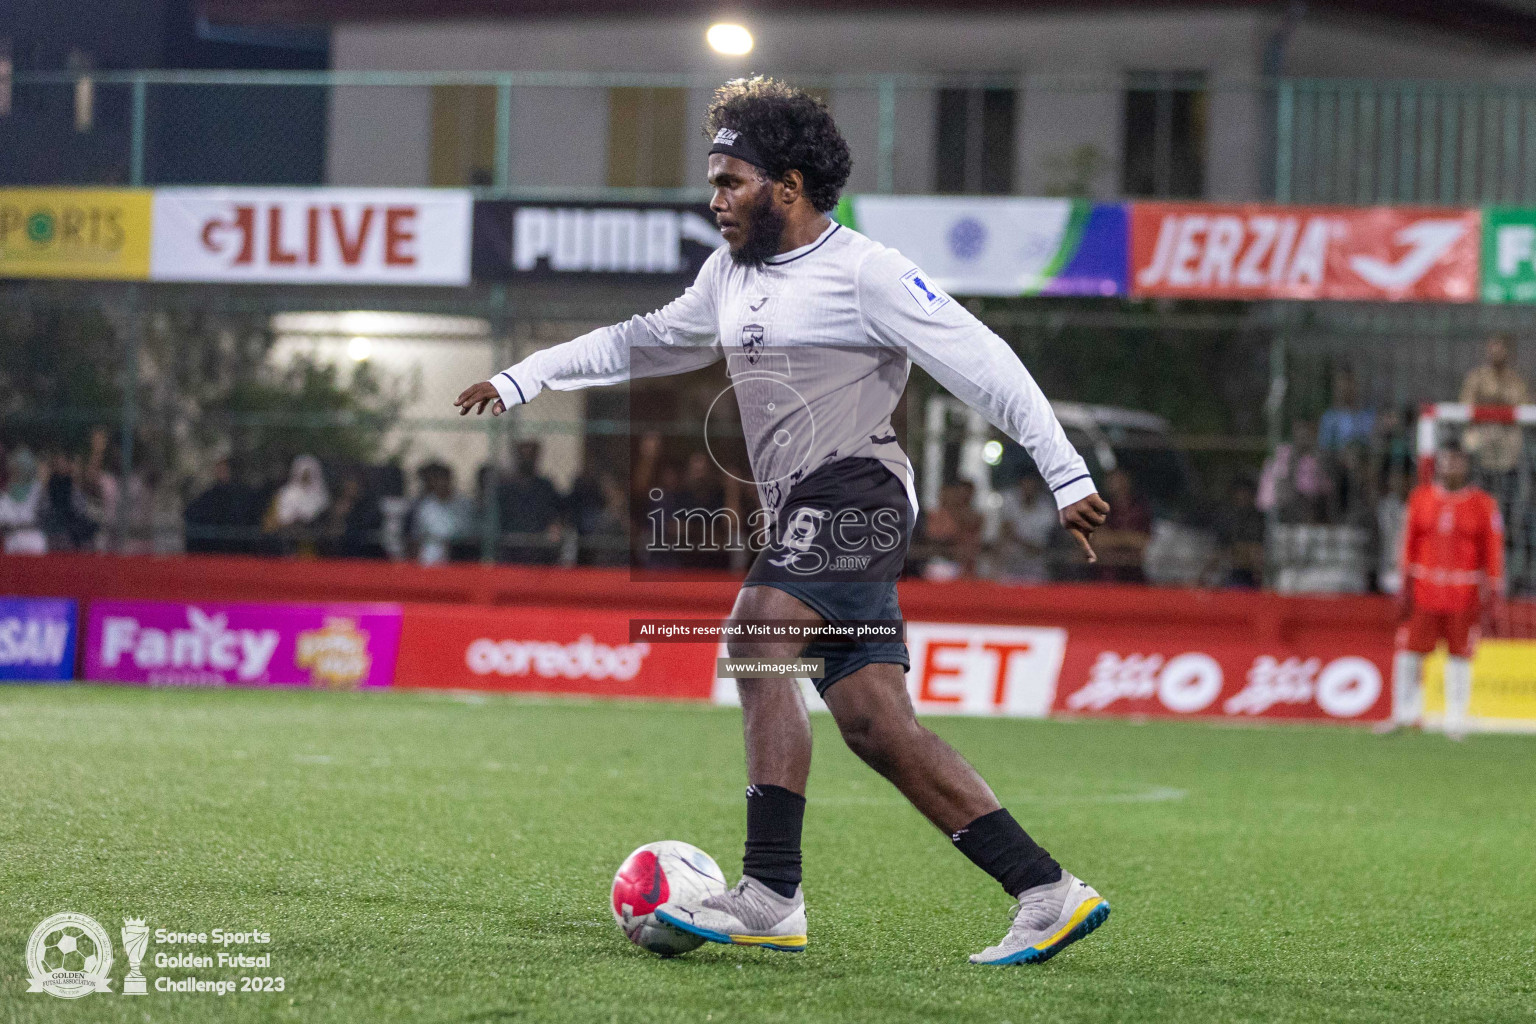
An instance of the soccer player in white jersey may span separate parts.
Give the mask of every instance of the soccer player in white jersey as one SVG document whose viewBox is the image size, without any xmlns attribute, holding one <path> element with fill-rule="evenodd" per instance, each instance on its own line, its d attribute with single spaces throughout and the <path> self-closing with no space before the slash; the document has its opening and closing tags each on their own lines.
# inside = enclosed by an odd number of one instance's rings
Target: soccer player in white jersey
<svg viewBox="0 0 1536 1024">
<path fill-rule="evenodd" d="M 848 148 L 823 102 L 772 79 L 735 80 L 717 92 L 706 122 L 711 205 L 726 244 L 709 257 L 692 286 L 665 308 L 539 352 L 458 396 L 461 414 L 525 405 L 544 389 L 566 390 L 697 369 L 725 358 L 763 507 L 775 517 L 773 535 L 749 571 L 731 614 L 735 623 L 775 620 L 817 624 L 900 620 L 895 586 L 917 511 L 909 467 L 890 423 L 913 360 L 1028 450 L 1057 501 L 1061 521 L 1092 561 L 1090 538 L 1109 510 L 1037 385 L 1006 344 L 898 253 L 828 219 L 852 168 Z M 1066 871 L 1004 809 L 986 782 L 955 750 L 916 720 L 905 684 L 907 649 L 898 639 L 843 643 L 740 639 L 728 644 L 733 658 L 823 657 L 825 674 L 815 681 L 847 744 L 1019 902 L 1002 942 L 970 958 L 983 964 L 1040 963 L 1102 924 L 1110 906 L 1095 890 Z M 743 713 L 747 769 L 747 834 L 743 878 L 731 892 L 693 904 L 665 903 L 656 914 L 676 927 L 715 941 L 797 952 L 808 944 L 800 847 L 812 738 L 804 700 L 793 678 L 737 679 Z"/>
</svg>

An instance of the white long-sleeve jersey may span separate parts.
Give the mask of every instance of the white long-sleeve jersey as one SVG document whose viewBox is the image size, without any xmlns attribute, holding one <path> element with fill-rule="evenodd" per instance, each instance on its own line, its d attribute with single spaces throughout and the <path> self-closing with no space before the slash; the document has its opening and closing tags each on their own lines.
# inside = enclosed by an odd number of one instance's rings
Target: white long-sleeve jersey
<svg viewBox="0 0 1536 1024">
<path fill-rule="evenodd" d="M 507 408 L 528 403 L 543 389 L 569 390 L 694 370 L 727 359 L 727 379 L 721 387 L 734 391 L 753 472 L 764 506 L 777 512 L 794 483 L 821 466 L 839 458 L 872 457 L 886 462 L 911 488 L 909 464 L 890 424 L 913 361 L 1029 452 L 1062 509 L 1096 491 L 1083 459 L 1071 444 L 1038 385 L 1008 346 L 901 254 L 846 227 L 833 224 L 815 242 L 754 267 L 735 265 L 724 246 L 712 254 L 684 294 L 659 310 L 535 353 L 491 380 Z"/>
</svg>

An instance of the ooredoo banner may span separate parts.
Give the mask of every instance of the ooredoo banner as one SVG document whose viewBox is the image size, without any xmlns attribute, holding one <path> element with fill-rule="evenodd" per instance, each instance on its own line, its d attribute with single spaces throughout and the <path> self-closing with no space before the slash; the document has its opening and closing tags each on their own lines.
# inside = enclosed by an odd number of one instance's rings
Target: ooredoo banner
<svg viewBox="0 0 1536 1024">
<path fill-rule="evenodd" d="M 391 685 L 401 633 L 401 607 L 389 604 L 258 604 L 92 601 L 89 606 L 84 677 L 91 680 L 159 685 L 281 685 L 345 689 Z"/>
<path fill-rule="evenodd" d="M 563 608 L 406 605 L 396 685 L 410 687 L 705 700 L 710 696 L 716 654 L 714 644 L 630 642 L 630 619 L 645 613 L 584 609 L 578 614 Z"/>
<path fill-rule="evenodd" d="M 464 286 L 470 280 L 471 194 L 461 190 L 397 189 L 172 188 L 153 192 L 153 240 L 150 258 L 150 279 L 164 281 L 330 283 Z"/>
<path fill-rule="evenodd" d="M 0 680 L 52 681 L 72 679 L 74 674 L 78 606 L 75 601 L 62 599 L 0 598 Z"/>
<path fill-rule="evenodd" d="M 1417 207 L 1316 207 L 1245 204 L 1132 203 L 1130 292 L 1134 296 L 1247 299 L 1263 298 L 1468 302 L 1478 297 L 1481 214 L 1476 209 Z"/>
<path fill-rule="evenodd" d="M 901 251 L 946 290 L 961 295 L 1123 295 L 1126 291 L 1126 207 L 1065 199 L 1006 197 L 861 195 L 845 198 L 838 208 L 838 220 L 878 241 Z"/>
</svg>

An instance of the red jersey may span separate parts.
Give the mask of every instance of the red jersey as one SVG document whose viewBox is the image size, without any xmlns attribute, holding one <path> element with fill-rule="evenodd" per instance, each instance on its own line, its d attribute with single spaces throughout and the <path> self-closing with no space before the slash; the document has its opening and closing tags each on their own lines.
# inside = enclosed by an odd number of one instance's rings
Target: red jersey
<svg viewBox="0 0 1536 1024">
<path fill-rule="evenodd" d="M 1450 492 L 1435 482 L 1417 486 L 1410 495 L 1403 537 L 1402 567 L 1415 609 L 1439 613 L 1455 613 L 1477 608 L 1480 598 L 1480 588 L 1486 585 L 1497 592 L 1502 585 L 1503 563 L 1503 525 L 1496 503 L 1487 493 L 1472 485 Z"/>
</svg>

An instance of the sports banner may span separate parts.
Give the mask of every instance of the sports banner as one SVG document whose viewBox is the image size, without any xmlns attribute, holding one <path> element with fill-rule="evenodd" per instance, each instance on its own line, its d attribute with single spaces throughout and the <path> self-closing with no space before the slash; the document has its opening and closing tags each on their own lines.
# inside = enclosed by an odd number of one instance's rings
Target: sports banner
<svg viewBox="0 0 1536 1024">
<path fill-rule="evenodd" d="M 387 686 L 393 681 L 401 627 L 401 607 L 389 604 L 266 604 L 190 603 L 103 600 L 90 602 L 83 675 L 87 680 L 162 685 L 308 686 L 335 689 Z"/>
<path fill-rule="evenodd" d="M 151 228 L 151 192 L 144 190 L 45 189 L 0 189 L 0 278 L 53 278 L 143 280 L 149 276 Z"/>
<path fill-rule="evenodd" d="M 74 675 L 78 607 L 74 600 L 54 599 L 0 598 L 0 681 L 48 681 L 73 679 Z"/>
<path fill-rule="evenodd" d="M 1481 272 L 1483 301 L 1493 303 L 1536 303 L 1536 208 L 1493 206 L 1483 210 L 1483 239 Z"/>
<path fill-rule="evenodd" d="M 472 197 L 467 191 L 420 189 L 171 188 L 155 190 L 150 277 L 160 281 L 273 283 L 431 285 L 455 286 L 468 284 Z"/>
<path fill-rule="evenodd" d="M 837 219 L 876 240 L 901 251 L 948 292 L 965 295 L 1123 295 L 1126 291 L 1126 207 L 1073 200 L 1008 197 L 859 195 L 845 198 L 838 208 Z"/>
<path fill-rule="evenodd" d="M 1135 203 L 1131 205 L 1131 295 L 1232 299 L 1312 299 L 1471 302 L 1478 296 L 1480 211 L 1459 208 L 1385 207 L 1354 208 L 1182 203 Z"/>
<path fill-rule="evenodd" d="M 1321 642 L 1263 642 L 1235 630 L 1105 624 L 1072 632 L 1052 707 L 1057 714 L 1102 715 L 1196 716 L 1235 719 L 1300 719 L 1346 721 L 1379 721 L 1390 712 L 1390 636 L 1383 635 L 1380 645 L 1356 648 Z"/>
<path fill-rule="evenodd" d="M 656 644 L 630 642 L 630 619 L 647 613 L 585 609 L 521 607 L 502 608 L 442 605 L 406 605 L 395 685 L 411 687 L 704 700 L 710 696 L 716 650 L 713 644 L 682 643 Z"/>
<path fill-rule="evenodd" d="M 627 278 L 645 280 L 675 279 L 679 283 L 691 283 L 708 256 L 723 243 L 708 204 L 573 202 L 524 203 L 494 200 L 474 203 L 473 274 L 476 279 L 497 280 L 554 278 L 577 279 Z"/>
</svg>

